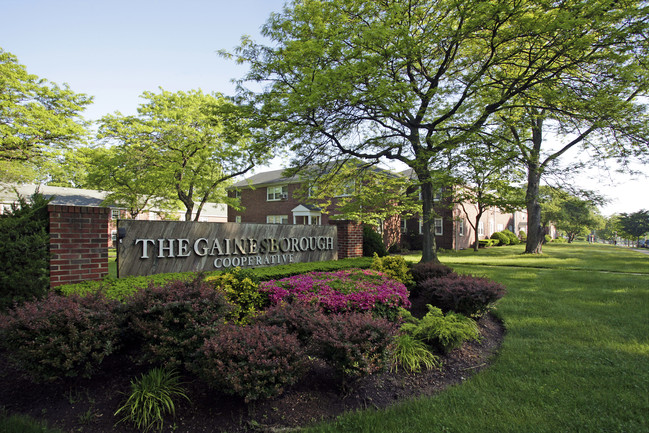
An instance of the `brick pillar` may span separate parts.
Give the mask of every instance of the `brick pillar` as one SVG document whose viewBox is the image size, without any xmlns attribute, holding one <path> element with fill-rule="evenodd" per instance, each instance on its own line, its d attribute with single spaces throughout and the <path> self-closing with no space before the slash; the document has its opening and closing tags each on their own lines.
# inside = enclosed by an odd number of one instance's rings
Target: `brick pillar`
<svg viewBox="0 0 649 433">
<path fill-rule="evenodd" d="M 338 259 L 357 257 L 362 257 L 363 251 L 363 225 L 354 221 L 344 220 L 330 220 L 329 224 L 337 226 L 338 246 Z"/>
<path fill-rule="evenodd" d="M 50 257 L 50 286 L 54 287 L 65 284 L 71 284 L 91 280 L 99 280 L 108 275 L 108 248 L 109 236 L 107 229 L 109 222 L 110 208 L 55 205 L 49 205 Z"/>
</svg>

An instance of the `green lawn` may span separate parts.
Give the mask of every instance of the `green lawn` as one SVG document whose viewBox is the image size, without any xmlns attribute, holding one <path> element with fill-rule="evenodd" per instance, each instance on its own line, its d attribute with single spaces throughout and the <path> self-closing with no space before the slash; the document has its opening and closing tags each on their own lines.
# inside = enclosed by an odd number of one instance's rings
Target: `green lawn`
<svg viewBox="0 0 649 433">
<path fill-rule="evenodd" d="M 467 381 L 434 397 L 405 402 L 385 411 L 371 411 L 348 414 L 333 422 L 312 428 L 310 432 L 566 432 L 649 432 L 649 255 L 611 246 L 580 244 L 546 245 L 541 257 L 522 255 L 523 246 L 505 247 L 445 254 L 440 260 L 460 272 L 487 276 L 505 284 L 509 293 L 498 303 L 496 312 L 506 325 L 507 333 L 503 346 L 490 368 Z"/>
</svg>

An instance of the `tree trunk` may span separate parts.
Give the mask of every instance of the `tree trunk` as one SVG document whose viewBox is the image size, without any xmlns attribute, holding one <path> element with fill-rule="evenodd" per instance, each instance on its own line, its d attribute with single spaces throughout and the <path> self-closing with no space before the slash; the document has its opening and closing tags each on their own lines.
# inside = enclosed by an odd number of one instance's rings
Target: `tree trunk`
<svg viewBox="0 0 649 433">
<path fill-rule="evenodd" d="M 474 246 L 474 250 L 476 253 L 479 249 L 479 233 L 478 229 L 480 220 L 481 220 L 482 213 L 480 210 L 476 216 L 476 220 L 474 230 L 474 239 L 475 241 Z"/>
<path fill-rule="evenodd" d="M 422 231 L 423 235 L 422 256 L 421 262 L 429 262 L 440 263 L 436 251 L 436 240 L 432 229 L 433 227 L 433 209 L 432 205 L 433 201 L 432 184 L 430 177 L 428 173 L 417 173 L 419 179 L 421 183 L 422 203 L 422 214 L 423 224 Z"/>
<path fill-rule="evenodd" d="M 525 253 L 532 254 L 541 254 L 543 245 L 545 232 L 542 225 L 541 216 L 541 207 L 539 201 L 539 192 L 541 173 L 537 158 L 531 158 L 528 162 L 528 181 L 526 195 L 526 203 L 528 218 L 528 232 Z"/>
</svg>

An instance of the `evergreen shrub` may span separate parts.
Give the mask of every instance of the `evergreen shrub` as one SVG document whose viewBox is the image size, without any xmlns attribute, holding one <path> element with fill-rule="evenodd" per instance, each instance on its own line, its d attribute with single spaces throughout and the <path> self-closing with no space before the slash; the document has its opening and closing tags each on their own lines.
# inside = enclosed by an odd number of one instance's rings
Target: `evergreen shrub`
<svg viewBox="0 0 649 433">
<path fill-rule="evenodd" d="M 296 336 L 292 335 L 283 327 L 255 323 L 247 326 L 229 324 L 221 326 L 215 334 L 205 341 L 197 353 L 190 369 L 210 385 L 228 393 L 242 397 L 248 402 L 280 395 L 286 387 L 297 382 L 306 373 L 307 357 Z"/>
<path fill-rule="evenodd" d="M 520 244 L 520 241 L 518 237 L 511 231 L 507 229 L 506 229 L 501 232 L 502 233 L 508 237 L 509 241 L 509 245 L 516 245 Z"/>
<path fill-rule="evenodd" d="M 10 210 L 0 216 L 0 284 L 0 311 L 5 310 L 15 304 L 42 297 L 49 291 L 49 216 L 47 208 L 50 200 L 45 198 L 41 194 L 35 193 L 29 202 L 23 197 L 19 197 L 19 203 L 12 206 Z"/>
<path fill-rule="evenodd" d="M 489 279 L 465 275 L 450 275 L 445 277 L 426 280 L 420 284 L 420 295 L 425 298 L 425 302 L 439 308 L 445 312 L 451 311 L 471 317 L 480 316 L 487 312 L 491 305 L 506 294 L 506 289 L 500 284 Z"/>
<path fill-rule="evenodd" d="M 28 373 L 37 382 L 52 381 L 66 377 L 90 377 L 105 357 L 114 352 L 118 344 L 119 326 L 116 312 L 117 302 L 106 300 L 101 294 L 84 297 L 73 296 L 67 297 L 50 292 L 45 298 L 24 303 L 0 317 L 0 342 L 7 351 L 7 356 L 20 368 Z"/>
<path fill-rule="evenodd" d="M 371 269 L 378 271 L 393 279 L 394 279 L 404 284 L 407 288 L 411 288 L 414 284 L 414 281 L 410 272 L 408 265 L 402 256 L 388 256 L 380 257 L 376 252 L 373 256 L 373 260 L 371 265 Z"/>
<path fill-rule="evenodd" d="M 510 243 L 510 239 L 507 235 L 502 232 L 494 232 L 491 236 L 490 238 L 498 241 L 498 245 L 502 246 L 509 245 Z"/>
<path fill-rule="evenodd" d="M 363 256 L 368 257 L 372 257 L 376 253 L 380 257 L 387 256 L 388 252 L 384 244 L 382 236 L 378 233 L 369 225 L 363 225 Z"/>
</svg>

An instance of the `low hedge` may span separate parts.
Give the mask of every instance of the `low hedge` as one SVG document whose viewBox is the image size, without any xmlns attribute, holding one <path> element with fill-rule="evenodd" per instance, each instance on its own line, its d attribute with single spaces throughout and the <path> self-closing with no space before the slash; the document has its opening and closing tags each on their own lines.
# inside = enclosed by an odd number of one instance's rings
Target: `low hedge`
<svg viewBox="0 0 649 433">
<path fill-rule="evenodd" d="M 159 286 L 174 281 L 188 281 L 196 277 L 196 272 L 186 272 L 182 273 L 170 273 L 147 276 L 129 276 L 121 278 L 109 278 L 99 281 L 89 281 L 77 284 L 72 284 L 59 286 L 57 290 L 64 295 L 76 294 L 83 296 L 92 293 L 101 292 L 108 298 L 123 301 L 135 293 L 151 285 Z M 261 281 L 285 278 L 309 272 L 329 272 L 344 269 L 355 268 L 368 269 L 372 262 L 372 257 L 361 257 L 321 262 L 301 263 L 296 263 L 271 267 L 249 269 Z M 204 274 L 208 276 L 218 275 L 226 271 L 212 271 Z"/>
</svg>

